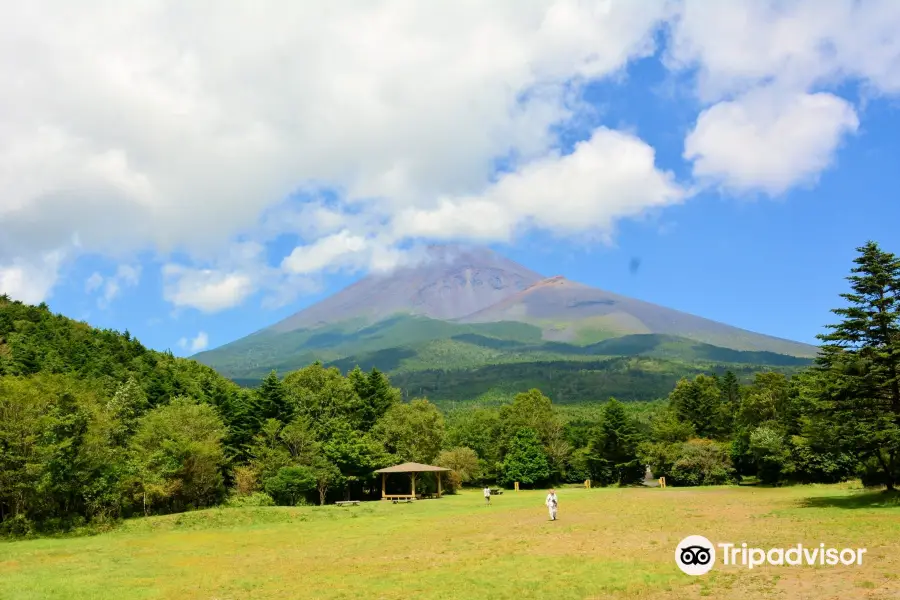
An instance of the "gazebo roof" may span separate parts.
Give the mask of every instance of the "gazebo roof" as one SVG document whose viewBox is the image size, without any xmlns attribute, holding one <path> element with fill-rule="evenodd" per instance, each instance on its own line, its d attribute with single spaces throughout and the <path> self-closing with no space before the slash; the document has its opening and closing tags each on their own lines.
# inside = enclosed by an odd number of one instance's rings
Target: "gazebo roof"
<svg viewBox="0 0 900 600">
<path fill-rule="evenodd" d="M 446 468 L 418 463 L 410 462 L 377 470 L 374 473 L 406 473 L 429 472 L 445 472 L 451 470 Z"/>
</svg>

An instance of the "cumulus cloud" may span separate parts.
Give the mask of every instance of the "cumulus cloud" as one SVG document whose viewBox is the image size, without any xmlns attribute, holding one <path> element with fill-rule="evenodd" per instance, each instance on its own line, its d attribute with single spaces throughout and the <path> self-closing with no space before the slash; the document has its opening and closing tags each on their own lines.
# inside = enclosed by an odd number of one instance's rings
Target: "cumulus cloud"
<svg viewBox="0 0 900 600">
<path fill-rule="evenodd" d="M 534 226 L 565 234 L 611 230 L 616 219 L 640 214 L 649 209 L 679 202 L 685 195 L 672 176 L 656 169 L 654 149 L 634 136 L 600 127 L 590 139 L 578 144 L 569 155 L 551 155 L 528 164 L 518 171 L 505 175 L 479 195 L 442 198 L 438 207 L 430 210 L 410 210 L 400 214 L 395 224 L 398 235 L 422 236 L 434 239 L 466 239 L 477 241 L 511 240 L 517 226 Z"/>
<path fill-rule="evenodd" d="M 865 93 L 892 94 L 900 92 L 900 3 L 884 0 L 870 2 L 798 0 L 793 2 L 744 0 L 724 3 L 684 0 L 666 51 L 667 63 L 675 70 L 695 69 L 699 98 L 711 105 L 703 111 L 685 141 L 685 158 L 694 162 L 693 175 L 735 191 L 760 190 L 775 196 L 798 184 L 809 183 L 834 162 L 835 152 L 844 136 L 857 130 L 859 122 L 855 109 L 847 100 L 821 90 L 850 80 L 862 83 Z"/>
<path fill-rule="evenodd" d="M 195 337 L 188 339 L 185 337 L 180 338 L 178 342 L 178 347 L 189 352 L 191 354 L 203 351 L 208 347 L 209 342 L 207 333 L 200 331 Z"/>
<path fill-rule="evenodd" d="M 163 274 L 165 279 L 163 295 L 165 300 L 178 307 L 192 307 L 210 313 L 219 311 L 239 304 L 254 291 L 252 279 L 248 274 L 237 272 L 228 272 L 211 269 L 196 269 L 175 264 L 168 264 L 163 267 Z"/>
<path fill-rule="evenodd" d="M 33 304 L 43 302 L 56 282 L 61 264 L 64 258 L 64 253 L 57 251 L 52 251 L 36 257 L 15 258 L 5 265 L 0 262 L 0 294 L 7 294 L 14 299 Z"/>
<path fill-rule="evenodd" d="M 300 294 L 310 293 L 318 290 L 320 283 L 317 279 L 266 265 L 266 251 L 264 246 L 256 242 L 242 242 L 231 245 L 228 252 L 214 258 L 215 266 L 197 267 L 168 262 L 162 269 L 164 283 L 163 298 L 178 308 L 192 308 L 208 313 L 215 313 L 239 305 L 258 290 L 266 291 L 261 303 L 267 308 L 276 308 L 292 302 Z"/>
<path fill-rule="evenodd" d="M 0 114 L 1 216 L 7 236 L 0 244 L 0 264 L 68 246 L 72 232 L 78 232 L 81 253 L 114 253 L 151 247 L 165 255 L 177 249 L 193 257 L 218 253 L 235 235 L 254 228 L 261 213 L 297 189 L 312 184 L 338 189 L 345 203 L 364 201 L 379 215 L 412 206 L 428 208 L 438 196 L 476 193 L 490 177 L 495 158 L 514 154 L 523 162 L 544 155 L 556 142 L 551 128 L 575 115 L 570 83 L 615 74 L 631 59 L 654 52 L 653 31 L 668 12 L 667 3 L 536 1 L 424 3 L 388 1 L 301 3 L 274 0 L 260 3 L 112 3 L 90 0 L 75 6 L 58 0 L 8 5 L 0 22 L 0 82 L 4 90 L 4 111 Z M 245 295 L 241 278 L 224 277 L 216 295 L 235 298 Z"/>
<path fill-rule="evenodd" d="M 610 1 L 540 0 L 459 1 L 438 3 L 379 0 L 193 2 L 189 3 L 38 0 L 5 5 L 0 23 L 0 86 L 5 91 L 0 119 L 0 292 L 34 300 L 46 299 L 66 263 L 88 253 L 120 258 L 147 248 L 163 263 L 164 297 L 174 305 L 212 312 L 242 303 L 261 290 L 262 304 L 275 307 L 319 286 L 319 274 L 335 269 L 384 270 L 411 259 L 403 248 L 416 238 L 506 241 L 525 228 L 609 235 L 617 220 L 686 199 L 684 190 L 654 164 L 654 150 L 634 135 L 599 128 L 569 156 L 558 151 L 560 127 L 582 122 L 584 84 L 619 76 L 631 61 L 655 54 L 658 27 L 670 23 L 665 62 L 673 71 L 694 73 L 703 111 L 684 149 L 696 175 L 728 187 L 779 190 L 813 178 L 830 163 L 842 136 L 855 129 L 853 107 L 828 92 L 847 79 L 861 81 L 873 94 L 900 92 L 900 4 L 889 0 L 817 2 L 813 0 L 711 3 L 703 0 Z M 298 248 L 272 260 L 258 247 L 283 234 L 297 235 Z M 784 165 L 768 159 L 774 129 L 785 123 L 794 126 L 789 145 L 776 149 Z M 114 298 L 131 279 L 124 272 L 90 290 Z M 496 162 L 508 164 L 510 173 L 496 177 Z M 781 90 L 765 102 L 759 89 Z M 750 149 L 738 154 L 723 139 Z"/>
<path fill-rule="evenodd" d="M 828 93 L 782 95 L 765 90 L 752 92 L 733 101 L 718 103 L 701 113 L 694 129 L 685 140 L 685 158 L 693 162 L 693 175 L 739 192 L 761 190 L 773 195 L 780 194 L 797 184 L 813 180 L 833 162 L 835 151 L 845 134 L 856 131 L 859 123 L 855 110 L 847 101 Z"/>
<path fill-rule="evenodd" d="M 797 90 L 807 90 L 814 86 L 837 84 L 848 79 L 857 79 L 881 93 L 900 93 L 900 38 L 895 34 L 900 28 L 900 4 L 892 0 L 836 0 L 825 2 L 817 0 L 735 0 L 727 2 L 709 2 L 705 0 L 682 0 L 678 16 L 671 29 L 671 37 L 666 52 L 667 62 L 673 69 L 697 69 L 698 92 L 704 100 L 711 102 L 721 100 L 763 85 L 773 84 Z"/>
</svg>

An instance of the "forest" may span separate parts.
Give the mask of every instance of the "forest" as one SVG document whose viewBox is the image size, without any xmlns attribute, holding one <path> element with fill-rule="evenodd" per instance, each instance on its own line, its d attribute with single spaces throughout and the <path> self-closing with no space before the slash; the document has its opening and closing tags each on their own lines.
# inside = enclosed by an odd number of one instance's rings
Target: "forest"
<svg viewBox="0 0 900 600">
<path fill-rule="evenodd" d="M 373 470 L 408 460 L 451 468 L 449 488 L 482 483 L 535 486 L 592 480 L 593 485 L 631 485 L 642 481 L 647 466 L 675 487 L 752 482 L 769 485 L 862 479 L 864 485 L 895 489 L 900 476 L 900 260 L 871 241 L 858 249 L 843 307 L 834 310 L 837 323 L 826 328 L 815 365 L 791 375 L 775 371 L 741 374 L 712 372 L 679 379 L 659 403 L 621 402 L 613 397 L 601 405 L 561 406 L 537 388 L 495 404 L 466 403 L 445 411 L 422 397 L 407 401 L 381 371 L 346 371 L 316 363 L 282 375 L 272 372 L 257 388 L 242 388 L 199 363 L 147 349 L 127 332 L 100 330 L 52 313 L 46 305 L 30 306 L 0 295 L 0 534 L 35 535 L 110 524 L 127 517 L 177 512 L 212 506 L 324 504 L 341 498 L 376 499 L 382 490 Z"/>
</svg>

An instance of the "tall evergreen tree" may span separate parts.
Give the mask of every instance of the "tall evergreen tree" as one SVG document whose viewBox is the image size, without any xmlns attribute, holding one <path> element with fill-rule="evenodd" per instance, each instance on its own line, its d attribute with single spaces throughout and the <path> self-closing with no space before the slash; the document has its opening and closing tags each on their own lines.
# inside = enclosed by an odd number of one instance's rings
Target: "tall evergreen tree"
<svg viewBox="0 0 900 600">
<path fill-rule="evenodd" d="M 261 421 L 271 418 L 277 419 L 283 423 L 289 422 L 293 414 L 292 408 L 287 400 L 286 394 L 281 380 L 278 377 L 273 369 L 262 382 L 256 393 L 257 417 Z"/>
<path fill-rule="evenodd" d="M 718 437 L 721 433 L 719 429 L 719 412 L 721 401 L 721 395 L 718 379 L 705 375 L 698 375 L 693 381 L 683 378 L 677 383 L 675 388 L 669 397 L 679 419 L 692 424 L 700 437 Z"/>
<path fill-rule="evenodd" d="M 720 403 L 716 428 L 719 435 L 723 437 L 729 436 L 733 433 L 735 424 L 735 416 L 740 407 L 741 399 L 741 390 L 739 381 L 733 371 L 728 370 L 719 381 L 720 397 Z"/>
<path fill-rule="evenodd" d="M 858 457 L 866 462 L 869 470 L 863 475 L 867 483 L 884 485 L 892 491 L 900 482 L 900 260 L 894 254 L 883 251 L 872 241 L 856 249 L 859 253 L 849 277 L 851 292 L 841 294 L 849 306 L 831 311 L 842 318 L 841 322 L 828 326 L 831 332 L 819 336 L 823 343 L 817 364 L 821 374 L 819 391 L 823 410 L 845 448 L 856 452 Z"/>
<path fill-rule="evenodd" d="M 589 464 L 593 480 L 603 485 L 617 484 L 624 485 L 639 481 L 644 473 L 644 469 L 638 457 L 637 452 L 641 437 L 633 420 L 627 415 L 624 405 L 614 399 L 610 399 L 604 409 L 603 419 L 597 429 L 589 447 Z"/>
</svg>

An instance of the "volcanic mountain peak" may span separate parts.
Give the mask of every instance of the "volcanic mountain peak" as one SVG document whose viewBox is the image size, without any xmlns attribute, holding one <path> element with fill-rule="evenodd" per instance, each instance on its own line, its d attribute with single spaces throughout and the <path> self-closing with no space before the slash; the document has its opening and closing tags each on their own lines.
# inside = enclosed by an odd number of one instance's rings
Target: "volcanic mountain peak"
<svg viewBox="0 0 900 600">
<path fill-rule="evenodd" d="M 276 333 L 317 327 L 347 320 L 361 319 L 365 322 L 373 323 L 399 313 L 405 313 L 443 320 L 453 320 L 481 310 L 525 289 L 542 279 L 541 275 L 500 255 L 488 248 L 451 245 L 430 245 L 419 262 L 398 268 L 389 273 L 370 275 L 330 297 L 291 316 L 269 328 Z"/>
<path fill-rule="evenodd" d="M 317 358 L 359 360 L 370 366 L 366 353 L 385 352 L 394 357 L 423 355 L 416 364 L 445 368 L 448 352 L 460 351 L 461 339 L 490 338 L 491 353 L 508 343 L 566 343 L 582 347 L 622 336 L 644 335 L 680 338 L 687 349 L 696 341 L 736 351 L 762 351 L 797 357 L 815 356 L 815 347 L 752 332 L 572 281 L 560 275 L 547 278 L 486 248 L 443 245 L 428 247 L 416 263 L 403 266 L 389 273 L 370 275 L 265 330 L 265 335 L 253 335 L 201 354 L 204 363 L 226 365 L 233 371 L 292 366 Z M 443 346 L 423 346 L 440 340 L 448 343 Z M 485 357 L 470 348 L 473 357 Z"/>
</svg>

